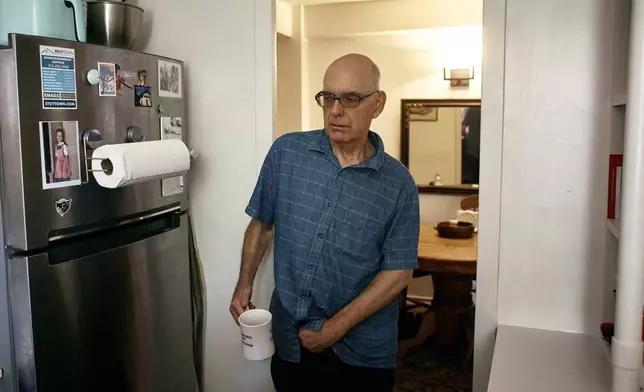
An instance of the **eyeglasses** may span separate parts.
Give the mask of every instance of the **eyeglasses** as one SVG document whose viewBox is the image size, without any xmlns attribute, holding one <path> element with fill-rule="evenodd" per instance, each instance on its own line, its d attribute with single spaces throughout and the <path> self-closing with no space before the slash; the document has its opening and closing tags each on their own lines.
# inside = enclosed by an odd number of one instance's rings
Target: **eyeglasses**
<svg viewBox="0 0 644 392">
<path fill-rule="evenodd" d="M 363 94 L 355 92 L 346 93 L 339 95 L 339 96 L 329 92 L 323 91 L 320 92 L 315 95 L 315 99 L 320 107 L 327 108 L 333 107 L 336 100 L 339 101 L 341 106 L 345 108 L 355 108 L 359 106 L 363 100 L 379 92 L 379 90 L 376 90 L 369 93 Z"/>
</svg>

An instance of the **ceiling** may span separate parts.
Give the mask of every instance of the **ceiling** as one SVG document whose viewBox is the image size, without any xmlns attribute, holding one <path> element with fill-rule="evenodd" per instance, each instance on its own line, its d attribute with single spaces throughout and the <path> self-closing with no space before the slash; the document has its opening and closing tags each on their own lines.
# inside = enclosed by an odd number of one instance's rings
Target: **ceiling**
<svg viewBox="0 0 644 392">
<path fill-rule="evenodd" d="M 293 5 L 310 5 L 323 4 L 342 3 L 346 2 L 367 1 L 375 1 L 373 0 L 280 0 Z"/>
</svg>

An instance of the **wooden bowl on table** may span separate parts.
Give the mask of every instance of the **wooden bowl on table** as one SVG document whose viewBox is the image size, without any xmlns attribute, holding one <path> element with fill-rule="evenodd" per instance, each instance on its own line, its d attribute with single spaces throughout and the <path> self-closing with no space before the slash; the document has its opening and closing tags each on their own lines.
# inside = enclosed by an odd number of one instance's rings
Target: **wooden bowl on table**
<svg viewBox="0 0 644 392">
<path fill-rule="evenodd" d="M 463 239 L 471 238 L 475 230 L 474 226 L 471 222 L 453 221 L 445 221 L 437 224 L 435 228 L 438 232 L 439 236 L 444 238 Z"/>
</svg>

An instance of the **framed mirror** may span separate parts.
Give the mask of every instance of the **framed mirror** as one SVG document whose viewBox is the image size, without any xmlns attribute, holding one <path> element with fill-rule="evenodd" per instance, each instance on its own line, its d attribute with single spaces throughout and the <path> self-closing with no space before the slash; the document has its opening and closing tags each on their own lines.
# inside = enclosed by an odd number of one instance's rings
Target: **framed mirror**
<svg viewBox="0 0 644 392">
<path fill-rule="evenodd" d="M 440 100 L 418 99 L 402 99 L 401 104 L 401 161 L 410 171 L 421 193 L 466 194 L 478 194 L 479 181 L 480 133 L 481 108 L 480 99 L 460 99 Z"/>
</svg>

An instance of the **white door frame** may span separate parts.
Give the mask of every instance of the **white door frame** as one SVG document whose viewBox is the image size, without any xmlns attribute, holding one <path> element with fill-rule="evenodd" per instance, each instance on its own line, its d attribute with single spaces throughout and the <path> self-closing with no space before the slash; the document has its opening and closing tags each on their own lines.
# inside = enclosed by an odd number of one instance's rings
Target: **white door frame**
<svg viewBox="0 0 644 392">
<path fill-rule="evenodd" d="M 486 392 L 492 363 L 497 326 L 500 228 L 502 209 L 502 160 L 504 120 L 505 52 L 506 30 L 506 0 L 483 0 L 482 116 L 480 181 L 482 185 L 479 192 L 479 226 L 476 300 L 473 392 Z"/>
</svg>

